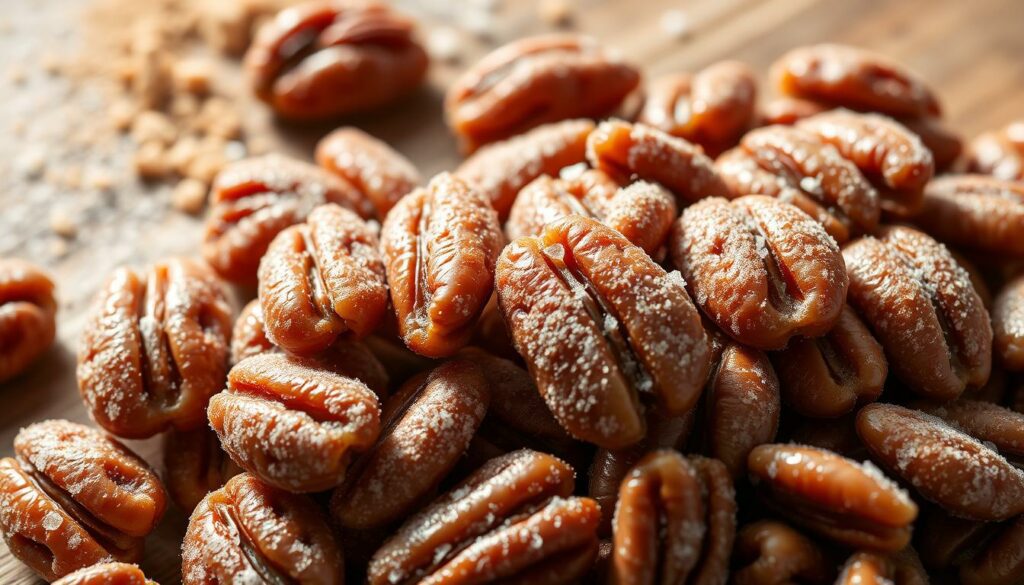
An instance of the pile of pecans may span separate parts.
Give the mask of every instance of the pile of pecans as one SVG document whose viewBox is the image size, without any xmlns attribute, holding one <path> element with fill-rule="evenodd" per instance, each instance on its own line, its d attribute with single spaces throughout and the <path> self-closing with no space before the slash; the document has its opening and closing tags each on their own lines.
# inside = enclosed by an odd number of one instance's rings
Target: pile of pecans
<svg viewBox="0 0 1024 585">
<path fill-rule="evenodd" d="M 169 500 L 191 516 L 181 551 L 184 583 L 604 583 L 627 584 L 928 583 L 929 575 L 970 584 L 1019 584 L 1024 573 L 1024 275 L 1024 141 L 1019 123 L 978 138 L 962 157 L 960 139 L 943 125 L 936 94 L 903 66 L 861 49 L 827 44 L 794 49 L 771 68 L 777 100 L 761 105 L 753 71 L 733 61 L 659 79 L 642 89 L 640 72 L 586 36 L 559 34 L 516 41 L 483 58 L 448 90 L 445 116 L 469 156 L 457 170 L 424 181 L 411 163 L 384 143 L 352 127 L 333 131 L 316 147 L 317 166 L 273 154 L 229 164 L 214 180 L 201 261 L 181 258 L 116 271 L 99 292 L 82 338 L 77 370 L 80 393 L 100 431 L 65 421 L 36 422 L 17 435 L 14 458 L 0 459 L 0 527 L 13 554 L 45 578 L 63 583 L 144 582 L 135 563 Z M 263 29 L 246 58 L 256 93 L 284 117 L 315 118 L 363 110 L 399 99 L 421 83 L 428 63 L 409 19 L 378 3 L 346 1 L 308 3 L 285 11 Z M 46 349 L 54 334 L 54 288 L 45 274 L 21 260 L 0 261 L 0 380 L 14 376 Z M 164 435 L 163 479 L 114 437 L 135 439 Z M 258 289 L 236 320 L 221 280 Z"/>
</svg>

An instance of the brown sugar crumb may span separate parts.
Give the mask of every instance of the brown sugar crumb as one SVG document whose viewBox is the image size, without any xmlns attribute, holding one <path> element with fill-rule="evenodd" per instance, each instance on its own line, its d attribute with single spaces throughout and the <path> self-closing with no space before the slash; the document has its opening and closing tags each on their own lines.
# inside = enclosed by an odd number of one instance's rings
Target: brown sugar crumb
<svg viewBox="0 0 1024 585">
<path fill-rule="evenodd" d="M 187 178 L 182 180 L 177 184 L 172 193 L 172 204 L 175 209 L 182 212 L 194 215 L 201 212 L 205 204 L 207 188 L 205 183 L 192 178 Z"/>
<path fill-rule="evenodd" d="M 190 58 L 177 61 L 174 66 L 174 85 L 177 90 L 193 94 L 204 95 L 210 91 L 211 81 L 213 76 L 212 65 L 208 60 L 199 58 Z"/>
<path fill-rule="evenodd" d="M 166 146 L 174 142 L 178 133 L 171 119 L 163 113 L 151 110 L 147 110 L 139 114 L 133 121 L 131 129 L 132 138 L 138 143 L 157 142 Z"/>
<path fill-rule="evenodd" d="M 77 224 L 72 216 L 63 210 L 56 209 L 51 212 L 50 219 L 50 228 L 55 234 L 63 238 L 69 239 L 74 238 L 77 234 Z"/>
<path fill-rule="evenodd" d="M 169 168 L 167 164 L 166 150 L 163 145 L 158 142 L 146 142 L 141 145 L 135 153 L 133 162 L 136 173 L 142 178 L 146 180 L 155 180 L 164 178 L 168 175 Z"/>
<path fill-rule="evenodd" d="M 561 27 L 571 24 L 573 13 L 573 6 L 570 0 L 540 0 L 538 7 L 538 13 L 542 21 L 549 25 Z"/>
</svg>

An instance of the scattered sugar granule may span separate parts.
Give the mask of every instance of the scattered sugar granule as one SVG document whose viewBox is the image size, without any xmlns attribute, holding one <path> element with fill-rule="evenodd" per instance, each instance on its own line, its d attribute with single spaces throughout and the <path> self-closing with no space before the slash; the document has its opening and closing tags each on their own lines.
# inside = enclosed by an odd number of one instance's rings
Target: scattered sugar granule
<svg viewBox="0 0 1024 585">
<path fill-rule="evenodd" d="M 691 26 L 690 19 L 684 11 L 677 9 L 671 9 L 665 11 L 661 16 L 659 20 L 660 28 L 668 35 L 676 40 L 682 40 L 689 36 L 691 32 Z"/>
<path fill-rule="evenodd" d="M 41 524 L 46 531 L 53 531 L 57 529 L 62 525 L 63 521 L 62 517 L 57 512 L 51 511 L 44 516 Z"/>
<path fill-rule="evenodd" d="M 51 230 L 56 234 L 67 239 L 74 238 L 77 234 L 77 224 L 70 214 L 63 210 L 57 209 L 50 214 L 50 224 Z"/>
</svg>

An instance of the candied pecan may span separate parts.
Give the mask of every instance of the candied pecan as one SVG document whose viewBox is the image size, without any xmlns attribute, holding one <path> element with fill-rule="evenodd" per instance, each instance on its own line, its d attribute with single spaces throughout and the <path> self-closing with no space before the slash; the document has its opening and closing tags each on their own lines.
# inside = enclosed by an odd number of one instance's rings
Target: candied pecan
<svg viewBox="0 0 1024 585">
<path fill-rule="evenodd" d="M 33 264 L 22 260 L 0 258 L 0 383 L 10 379 L 24 370 L 52 344 L 56 331 L 55 319 L 57 306 L 54 296 L 54 284 L 47 274 Z"/>
<path fill-rule="evenodd" d="M 54 585 L 157 585 L 154 581 L 147 579 L 144 573 L 137 565 L 117 562 L 107 562 L 98 564 L 78 570 L 54 582 Z"/>
<path fill-rule="evenodd" d="M 992 321 L 994 333 L 994 345 L 1002 366 L 1010 370 L 1017 371 L 1024 370 L 1024 275 L 1007 284 L 995 299 L 992 311 Z"/>
<path fill-rule="evenodd" d="M 387 308 L 387 286 L 377 238 L 373 230 L 354 213 L 337 205 L 329 204 L 315 208 L 309 215 L 305 223 L 287 228 L 276 236 L 260 262 L 259 275 L 259 295 L 268 339 L 281 348 L 299 355 L 314 355 L 327 349 L 340 335 L 363 338 L 376 328 Z"/>
<path fill-rule="evenodd" d="M 772 361 L 780 382 L 782 397 L 788 406 L 801 415 L 819 418 L 835 418 L 852 411 L 856 405 L 873 402 L 881 393 L 889 370 L 883 349 L 867 327 L 848 305 L 844 305 L 838 321 L 824 336 L 813 338 L 798 337 L 792 340 L 786 348 L 772 354 Z"/>
<path fill-rule="evenodd" d="M 415 352 L 428 357 L 450 356 L 469 341 L 476 320 L 492 294 L 494 267 L 503 239 L 497 217 L 484 197 L 457 176 L 443 173 L 433 178 L 426 188 L 417 189 L 402 199 L 389 214 L 382 228 L 381 245 L 388 281 L 401 335 L 407 346 Z"/>
<path fill-rule="evenodd" d="M 900 406 L 876 403 L 864 407 L 857 415 L 857 431 L 875 461 L 914 487 L 920 495 L 956 515 L 964 518 L 990 521 L 1005 519 L 1024 511 L 1024 472 L 1014 467 L 994 449 L 936 417 Z"/>
<path fill-rule="evenodd" d="M 770 101 L 762 107 L 759 113 L 759 123 L 766 126 L 778 124 L 785 125 L 791 125 L 803 119 L 830 110 L 828 106 L 815 101 L 790 97 L 779 97 Z"/>
<path fill-rule="evenodd" d="M 912 220 L 923 229 L 941 241 L 983 254 L 994 255 L 998 258 L 1024 258 L 1024 183 L 976 175 L 948 175 L 931 181 L 925 191 L 924 202 L 920 213 Z"/>
<path fill-rule="evenodd" d="M 182 546 L 182 581 L 184 585 L 214 585 L 222 583 L 250 583 L 341 584 L 344 580 L 342 552 L 318 506 L 306 496 L 286 492 L 264 484 L 247 472 L 233 478 L 222 488 L 208 494 L 192 513 Z"/>
<path fill-rule="evenodd" d="M 969 148 L 967 168 L 969 172 L 990 175 L 997 178 L 1012 181 L 1024 181 L 1024 119 L 1012 122 L 1003 128 L 981 134 L 970 143 Z"/>
<path fill-rule="evenodd" d="M 751 453 L 748 462 L 750 478 L 769 507 L 795 523 L 835 541 L 853 547 L 866 547 L 874 550 L 897 551 L 908 544 L 911 533 L 911 524 L 917 515 L 918 507 L 903 490 L 870 464 L 861 464 L 826 450 L 790 444 L 770 444 L 756 447 Z"/>
<path fill-rule="evenodd" d="M 342 483 L 353 452 L 365 451 L 374 443 L 380 431 L 380 415 L 376 395 L 360 381 L 340 375 L 322 367 L 318 362 L 275 353 L 267 353 L 247 358 L 232 368 L 228 376 L 227 390 L 213 397 L 208 408 L 208 418 L 224 449 L 238 465 L 267 483 L 294 492 L 321 491 Z"/>
<path fill-rule="evenodd" d="M 822 224 L 827 232 L 840 243 L 847 241 L 853 234 L 870 232 L 877 226 L 880 213 L 878 193 L 853 163 L 845 158 L 835 146 L 804 130 L 783 126 L 770 126 L 748 132 L 741 141 L 740 146 L 723 154 L 716 162 L 716 170 L 730 189 L 729 198 L 753 194 L 768 195 L 794 205 Z"/>
<path fill-rule="evenodd" d="M 926 83 L 900 65 L 876 53 L 850 46 L 835 44 L 819 44 L 796 48 L 785 54 L 771 66 L 771 75 L 778 90 L 785 95 L 863 111 L 875 111 L 893 116 L 937 116 L 940 112 L 938 100 Z"/>
<path fill-rule="evenodd" d="M 527 450 L 521 450 L 490 460 L 464 481 L 411 518 L 377 551 L 369 565 L 368 581 L 371 585 L 483 583 L 507 580 L 525 583 L 573 583 L 588 571 L 596 556 L 598 547 L 596 531 L 600 513 L 597 503 L 588 498 L 570 497 L 573 487 L 573 469 L 550 455 Z"/>
<path fill-rule="evenodd" d="M 954 400 L 969 385 L 975 387 L 984 385 L 990 373 L 992 331 L 988 315 L 967 274 L 955 261 L 946 248 L 923 233 L 907 227 L 895 226 L 882 229 L 877 237 L 865 237 L 846 246 L 843 252 L 850 280 L 848 301 L 866 322 L 885 350 L 891 369 L 910 389 L 924 397 L 939 400 Z"/>
<path fill-rule="evenodd" d="M 585 161 L 586 137 L 596 128 L 592 120 L 579 119 L 543 125 L 517 136 L 485 146 L 464 161 L 458 168 L 455 174 L 486 195 L 502 221 L 506 218 L 520 190 L 536 178 L 545 175 L 557 175 L 560 169 Z"/>
<path fill-rule="evenodd" d="M 21 429 L 14 441 L 15 458 L 0 459 L 0 529 L 11 553 L 48 581 L 53 581 L 78 569 L 113 559 L 131 562 L 141 558 L 144 538 L 160 520 L 166 505 L 166 497 L 159 479 L 144 462 L 121 444 L 93 429 L 63 420 L 49 420 Z"/>
<path fill-rule="evenodd" d="M 414 37 L 414 22 L 385 4 L 373 1 L 313 0 L 283 10 L 260 30 L 245 56 L 245 66 L 257 96 L 270 105 L 282 117 L 298 119 L 315 119 L 346 115 L 371 109 L 390 103 L 408 94 L 422 83 L 428 66 L 428 55 Z"/>
<path fill-rule="evenodd" d="M 466 151 L 471 151 L 483 144 L 516 135 L 542 124 L 572 118 L 600 118 L 612 113 L 640 83 L 639 71 L 602 47 L 595 39 L 582 35 L 565 33 L 535 36 L 514 41 L 493 51 L 460 76 L 448 90 L 445 99 L 446 120 Z"/>
<path fill-rule="evenodd" d="M 921 405 L 920 410 L 940 418 L 961 431 L 993 447 L 1012 464 L 1024 469 L 1024 414 L 1009 409 L 989 402 L 962 399 L 941 405 Z"/>
<path fill-rule="evenodd" d="M 600 124 L 587 138 L 587 158 L 593 167 L 603 171 L 623 185 L 639 180 L 658 183 L 674 194 L 680 207 L 687 205 L 705 197 L 729 195 L 728 188 L 716 172 L 712 160 L 703 153 L 700 147 L 644 124 L 633 124 L 620 120 L 608 120 Z"/>
<path fill-rule="evenodd" d="M 496 284 L 500 304 L 517 346 L 552 413 L 572 435 L 603 447 L 616 448 L 635 443 L 644 436 L 643 403 L 655 401 L 667 416 L 683 414 L 695 405 L 709 369 L 709 346 L 697 312 L 678 273 L 669 274 L 617 232 L 590 219 L 570 215 L 548 225 L 541 237 L 521 238 L 505 248 L 498 262 Z"/>
<path fill-rule="evenodd" d="M 1014 585 L 1024 580 L 1024 516 L 1017 517 L 1001 525 L 994 536 L 969 560 L 960 567 L 959 573 L 960 581 L 965 585 Z"/>
<path fill-rule="evenodd" d="M 688 73 L 670 74 L 657 79 L 648 88 L 645 103 L 637 121 L 701 145 L 712 157 L 735 144 L 754 123 L 757 91 L 757 83 L 753 71 L 745 64 L 735 61 L 722 61 L 709 66 L 693 75 Z"/>
<path fill-rule="evenodd" d="M 796 123 L 798 128 L 810 133 L 836 148 L 842 156 L 854 163 L 864 176 L 872 182 L 879 191 L 881 208 L 896 215 L 905 217 L 916 213 L 921 206 L 925 186 L 934 174 L 934 163 L 932 154 L 917 136 L 892 119 L 877 114 L 859 114 L 846 110 L 838 109 L 811 117 Z"/>
<path fill-rule="evenodd" d="M 318 142 L 315 155 L 318 165 L 350 183 L 368 198 L 375 208 L 377 218 L 383 219 L 399 199 L 418 185 L 421 181 L 419 173 L 413 164 L 401 154 L 382 141 L 354 127 L 343 127 L 332 132 Z"/>
<path fill-rule="evenodd" d="M 781 408 L 779 382 L 768 357 L 761 351 L 727 340 L 719 357 L 703 394 L 702 412 L 698 415 L 696 435 L 704 453 L 722 462 L 735 480 L 745 476 L 747 457 L 754 446 L 775 441 Z"/>
<path fill-rule="evenodd" d="M 385 404 L 383 429 L 375 445 L 354 465 L 345 483 L 334 491 L 331 500 L 331 511 L 343 527 L 358 530 L 383 528 L 404 517 L 427 498 L 463 455 L 486 414 L 490 398 L 487 381 L 479 367 L 469 361 L 455 360 L 440 366 L 424 377 L 418 376 L 409 381 Z"/>
<path fill-rule="evenodd" d="M 621 486 L 615 513 L 611 583 L 619 585 L 669 583 L 723 583 L 728 573 L 728 562 L 732 549 L 735 532 L 735 494 L 728 470 L 720 461 L 699 457 L 686 458 L 674 451 L 662 450 L 647 455 L 628 473 Z"/>
<path fill-rule="evenodd" d="M 205 408 L 209 397 L 222 389 L 228 367 L 232 312 L 221 284 L 205 265 L 188 259 L 174 258 L 153 265 L 143 272 L 124 266 L 113 273 L 97 296 L 84 329 L 78 354 L 77 377 L 80 392 L 95 422 L 115 435 L 130 438 L 145 438 L 172 427 L 185 431 L 203 425 Z"/>
<path fill-rule="evenodd" d="M 172 430 L 165 435 L 163 446 L 164 480 L 171 499 L 183 512 L 190 513 L 208 493 L 221 487 L 231 478 L 242 471 L 222 449 L 216 434 L 209 427 L 203 427 L 190 431 L 180 431 Z"/>
<path fill-rule="evenodd" d="M 963 149 L 963 142 L 960 136 L 952 129 L 943 123 L 937 116 L 924 116 L 922 117 L 905 117 L 897 118 L 897 121 L 919 137 L 932 154 L 936 171 L 946 171 L 958 160 Z"/>
<path fill-rule="evenodd" d="M 781 349 L 794 335 L 819 336 L 830 330 L 840 315 L 848 284 L 844 263 L 838 247 L 821 226 L 795 207 L 766 196 L 747 196 L 731 201 L 719 198 L 706 199 L 686 209 L 673 228 L 670 244 L 674 264 L 681 270 L 703 311 L 721 329 L 739 342 L 761 349 Z"/>
<path fill-rule="evenodd" d="M 804 583 L 810 585 L 823 585 L 830 583 L 835 571 L 816 543 L 782 522 L 771 520 L 761 520 L 738 529 L 733 554 L 735 559 L 742 568 L 733 572 L 731 578 L 734 585 L 783 585 L 791 583 Z"/>
<path fill-rule="evenodd" d="M 362 217 L 373 217 L 374 208 L 368 199 L 350 184 L 322 169 L 304 162 L 277 155 L 267 155 L 248 159 L 230 164 L 215 177 L 210 196 L 211 207 L 206 223 L 202 250 L 204 258 L 223 278 L 242 284 L 255 284 L 259 261 L 277 234 L 289 226 L 303 222 L 311 210 L 324 203 L 335 203 L 354 210 Z"/>
<path fill-rule="evenodd" d="M 525 187 L 517 198 L 505 227 L 509 240 L 541 234 L 544 226 L 554 220 L 573 214 L 595 219 L 616 230 L 651 256 L 655 256 L 662 249 L 674 221 L 678 215 L 675 198 L 659 185 L 640 181 L 620 189 L 603 171 L 587 170 L 578 176 L 557 179 L 547 176 L 540 177 Z"/>
</svg>

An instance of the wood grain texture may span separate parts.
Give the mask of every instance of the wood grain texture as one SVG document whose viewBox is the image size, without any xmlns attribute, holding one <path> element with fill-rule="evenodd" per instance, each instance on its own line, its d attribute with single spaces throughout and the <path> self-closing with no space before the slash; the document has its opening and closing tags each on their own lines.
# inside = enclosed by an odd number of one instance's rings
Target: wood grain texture
<svg viewBox="0 0 1024 585">
<path fill-rule="evenodd" d="M 1024 3 L 1019 0 L 910 0 L 892 3 L 878 0 L 724 0 L 713 2 L 669 0 L 577 1 L 571 27 L 597 36 L 643 67 L 647 76 L 699 68 L 722 58 L 745 60 L 763 75 L 771 61 L 792 46 L 823 41 L 849 43 L 877 50 L 907 64 L 936 87 L 942 99 L 947 121 L 967 138 L 1024 115 Z M 70 88 L 64 80 L 31 73 L 27 82 L 0 84 L 0 205 L 0 253 L 44 262 L 57 278 L 60 301 L 59 340 L 26 374 L 0 387 L 0 456 L 8 456 L 17 429 L 34 421 L 56 417 L 88 421 L 75 387 L 74 356 L 86 306 L 105 275 L 120 263 L 143 264 L 171 254 L 197 255 L 201 220 L 169 210 L 165 189 L 135 184 L 110 195 L 110 204 L 79 216 L 78 235 L 67 254 L 46 258 L 54 237 L 45 226 L 50 208 L 73 202 L 75 194 L 31 184 L 11 165 L 29 148 L 41 148 L 44 153 L 61 142 L 60 120 L 52 120 L 70 101 L 96 99 L 86 90 Z M 441 119 L 442 91 L 455 75 L 488 48 L 521 35 L 552 29 L 540 20 L 535 2 L 505 0 L 492 15 L 494 26 L 488 39 L 465 46 L 461 63 L 438 65 L 432 70 L 429 85 L 408 101 L 371 116 L 349 121 L 384 139 L 411 158 L 426 175 L 454 167 L 460 159 Z M 75 28 L 81 3 L 74 0 L 6 0 L 0 29 L 0 63 L 37 68 L 41 51 L 72 51 L 79 40 Z M 147 540 L 146 574 L 164 585 L 179 583 L 179 544 L 186 518 L 172 509 L 158 531 Z M 285 151 L 310 160 L 314 142 L 331 127 L 286 127 L 275 124 L 260 104 L 246 103 L 249 120 L 272 127 Z M 398 3 L 422 17 L 428 26 L 451 23 L 462 2 L 409 1 Z M 0 552 L 0 584 L 33 583 L 37 580 L 3 548 Z M 689 20 L 692 33 L 684 40 L 671 38 L 659 24 L 666 10 L 681 10 Z M 159 440 L 131 443 L 142 455 L 158 466 Z M 108 163 L 126 172 L 130 149 L 125 145 Z M 14 127 L 21 127 L 23 139 L 15 138 Z"/>
</svg>

